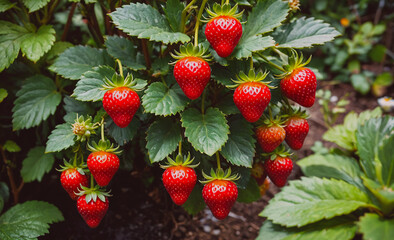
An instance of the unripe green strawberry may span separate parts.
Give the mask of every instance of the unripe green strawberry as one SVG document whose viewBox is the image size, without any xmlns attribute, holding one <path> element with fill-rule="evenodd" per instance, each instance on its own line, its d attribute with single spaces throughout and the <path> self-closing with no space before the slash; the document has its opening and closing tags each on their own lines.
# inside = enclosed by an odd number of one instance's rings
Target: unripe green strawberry
<svg viewBox="0 0 394 240">
<path fill-rule="evenodd" d="M 174 166 L 167 168 L 164 172 L 162 177 L 164 186 L 169 194 L 174 203 L 178 205 L 183 205 L 187 200 L 193 189 L 195 185 L 197 180 L 197 176 L 193 168 L 181 166 Z"/>
<path fill-rule="evenodd" d="M 277 155 L 275 159 L 273 160 L 269 159 L 265 161 L 264 166 L 269 177 L 274 184 L 279 187 L 283 187 L 286 184 L 288 176 L 289 176 L 293 168 L 293 164 L 290 158 Z"/>
<path fill-rule="evenodd" d="M 268 153 L 273 151 L 284 141 L 286 133 L 284 129 L 279 125 L 278 124 L 274 124 L 269 126 L 263 125 L 261 126 L 256 129 L 256 133 L 257 139 L 263 151 Z"/>
<path fill-rule="evenodd" d="M 289 118 L 285 124 L 284 130 L 286 131 L 286 135 L 285 140 L 288 145 L 293 149 L 295 150 L 299 150 L 303 145 L 303 143 L 309 131 L 309 125 L 306 119 L 302 118 L 298 116 L 293 116 Z"/>
</svg>

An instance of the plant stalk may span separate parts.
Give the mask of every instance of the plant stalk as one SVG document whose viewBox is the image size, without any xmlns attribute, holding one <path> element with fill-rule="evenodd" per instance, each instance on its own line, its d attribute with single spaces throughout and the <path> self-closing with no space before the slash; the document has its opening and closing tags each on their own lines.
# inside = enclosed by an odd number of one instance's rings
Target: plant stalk
<svg viewBox="0 0 394 240">
<path fill-rule="evenodd" d="M 208 0 L 203 0 L 203 1 L 200 8 L 198 13 L 196 22 L 195 27 L 195 31 L 194 46 L 197 46 L 198 44 L 198 35 L 200 20 L 201 17 L 205 7 L 205 5 Z"/>
</svg>

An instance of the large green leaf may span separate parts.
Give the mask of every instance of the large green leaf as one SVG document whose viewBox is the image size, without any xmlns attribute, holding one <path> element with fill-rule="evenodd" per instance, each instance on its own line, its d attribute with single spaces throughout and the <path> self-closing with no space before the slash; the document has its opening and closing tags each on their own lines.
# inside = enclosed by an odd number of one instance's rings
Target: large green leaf
<svg viewBox="0 0 394 240">
<path fill-rule="evenodd" d="M 63 100 L 64 104 L 64 108 L 67 113 L 75 113 L 81 115 L 93 115 L 95 112 L 94 108 L 91 107 L 89 102 L 84 102 L 76 100 L 76 99 L 69 96 L 65 96 Z"/>
<path fill-rule="evenodd" d="M 321 45 L 326 42 L 331 41 L 336 37 L 341 34 L 327 23 L 325 23 L 321 20 L 317 20 L 312 17 L 308 18 L 302 17 L 290 23 L 283 25 L 276 30 L 272 35 L 274 38 L 276 43 L 279 43 L 278 48 L 300 48 L 311 47 L 314 45 Z"/>
<path fill-rule="evenodd" d="M 286 187 L 271 200 L 269 204 L 260 215 L 266 217 L 277 224 L 289 227 L 300 227 L 325 219 L 330 219 L 336 216 L 345 215 L 350 213 L 360 208 L 373 207 L 368 198 L 367 194 L 356 187 L 343 181 L 332 179 L 331 180 L 314 177 L 310 178 L 303 177 L 301 180 L 294 181 L 290 181 L 290 186 Z"/>
<path fill-rule="evenodd" d="M 334 154 L 327 154 L 325 155 L 315 154 L 307 157 L 297 162 L 297 163 L 301 168 L 304 174 L 309 177 L 314 176 L 322 178 L 334 178 L 338 179 L 343 180 L 349 183 L 357 186 L 362 190 L 363 186 L 361 178 L 362 172 L 360 168 L 356 159 L 345 156 Z"/>
<path fill-rule="evenodd" d="M 210 156 L 216 153 L 225 144 L 228 139 L 229 129 L 227 122 L 223 113 L 219 110 L 215 108 L 208 108 L 205 113 L 202 113 L 197 110 L 193 108 L 191 108 L 184 111 L 181 117 L 182 125 L 185 129 L 185 135 L 189 141 L 195 149 Z"/>
<path fill-rule="evenodd" d="M 318 240 L 349 240 L 353 239 L 357 230 L 357 227 L 354 223 L 355 219 L 348 217 L 338 217 L 330 220 L 325 220 L 299 228 L 296 227 L 288 228 L 275 224 L 268 220 L 264 222 L 263 226 L 261 228 L 258 236 L 256 240 Z"/>
<path fill-rule="evenodd" d="M 57 125 L 55 129 L 53 130 L 48 138 L 48 139 L 45 152 L 47 153 L 52 152 L 57 152 L 68 148 L 75 144 L 74 143 L 76 135 L 74 135 L 71 124 L 67 123 Z"/>
<path fill-rule="evenodd" d="M 21 171 L 21 176 L 25 182 L 31 182 L 36 180 L 41 181 L 45 173 L 48 173 L 52 168 L 55 159 L 53 153 L 45 153 L 45 147 L 41 146 L 37 147 L 31 149 L 27 154 L 27 158 L 23 160 L 23 165 Z"/>
<path fill-rule="evenodd" d="M 124 66 L 126 66 L 134 70 L 142 70 L 146 69 L 144 62 L 140 60 L 141 59 L 137 57 L 137 51 L 133 43 L 129 40 L 125 38 L 117 36 L 108 36 L 105 42 L 105 44 L 107 48 L 108 53 L 115 58 L 120 60 Z"/>
<path fill-rule="evenodd" d="M 247 58 L 251 57 L 253 52 L 261 51 L 267 48 L 271 47 L 275 45 L 275 43 L 272 37 L 270 36 L 266 36 L 264 37 L 256 35 L 243 40 L 240 44 L 236 45 L 238 46 L 234 49 L 233 56 L 234 56 L 238 59 Z"/>
<path fill-rule="evenodd" d="M 3 12 L 4 12 L 10 9 L 16 5 L 18 3 L 14 2 L 16 3 L 12 3 L 8 0 L 0 0 L 0 13 Z"/>
<path fill-rule="evenodd" d="M 376 198 L 379 202 L 380 210 L 384 213 L 382 214 L 389 215 L 394 209 L 394 185 L 388 187 L 374 180 L 364 177 L 363 182 L 365 186 Z"/>
<path fill-rule="evenodd" d="M 27 8 L 28 8 L 30 13 L 38 10 L 47 5 L 50 1 L 51 0 L 22 0 L 22 1 Z"/>
<path fill-rule="evenodd" d="M 255 154 L 255 140 L 253 136 L 254 134 L 253 129 L 252 131 L 253 126 L 249 123 L 242 117 L 238 116 L 230 117 L 229 121 L 230 131 L 229 138 L 224 147 L 222 148 L 221 153 L 230 163 L 234 165 L 247 167 L 251 168 L 252 166 L 253 158 Z"/>
<path fill-rule="evenodd" d="M 38 201 L 30 201 L 20 204 L 18 204 L 11 208 L 5 213 L 0 217 L 0 239 L 5 240 L 37 240 L 39 236 L 49 233 L 49 225 L 56 222 L 63 221 L 64 219 L 61 212 L 53 205 L 46 202 Z"/>
<path fill-rule="evenodd" d="M 388 219 L 380 217 L 378 214 L 374 213 L 367 213 L 362 217 L 361 217 L 359 222 L 358 223 L 359 229 L 360 231 L 363 235 L 363 239 L 368 240 L 378 240 L 391 239 L 394 235 L 394 218 Z"/>
<path fill-rule="evenodd" d="M 144 96 L 142 98 L 142 104 L 146 112 L 164 116 L 173 115 L 181 111 L 183 111 L 189 102 L 188 98 L 184 95 L 181 89 L 178 84 L 175 84 L 169 88 L 161 82 L 155 82 L 150 85 L 145 92 Z"/>
<path fill-rule="evenodd" d="M 138 3 L 132 3 L 119 8 L 110 14 L 115 25 L 120 29 L 132 36 L 136 36 L 142 39 L 148 39 L 151 41 L 163 42 L 164 44 L 182 42 L 187 42 L 191 39 L 185 34 L 180 32 L 174 32 L 168 24 L 166 18 L 150 5 Z"/>
<path fill-rule="evenodd" d="M 201 193 L 202 193 L 203 186 L 201 184 L 197 183 L 193 189 L 193 190 L 186 202 L 181 206 L 190 214 L 193 215 L 195 215 L 204 209 L 206 205 L 205 204 L 204 200 Z"/>
<path fill-rule="evenodd" d="M 76 46 L 67 49 L 57 58 L 53 65 L 50 66 L 49 69 L 61 75 L 66 78 L 73 80 L 77 80 L 81 78 L 82 74 L 88 71 L 92 70 L 92 68 L 102 65 L 107 65 L 114 66 L 114 61 L 108 54 L 106 50 L 93 48 L 86 46 Z"/>
<path fill-rule="evenodd" d="M 382 165 L 382 179 L 386 186 L 390 186 L 394 184 L 394 147 L 393 149 L 394 143 L 394 132 L 391 132 L 390 136 L 388 136 L 388 138 L 383 139 L 378 149 L 378 158 L 380 161 Z"/>
<path fill-rule="evenodd" d="M 261 197 L 259 186 L 256 181 L 252 176 L 251 178 L 250 176 L 249 181 L 245 189 L 238 189 L 238 196 L 237 200 L 238 202 L 251 203 L 260 199 Z"/>
<path fill-rule="evenodd" d="M 135 116 L 134 116 L 131 122 L 127 127 L 123 128 L 118 127 L 111 119 L 108 121 L 108 125 L 109 135 L 114 138 L 117 143 L 121 146 L 122 146 L 132 140 L 137 133 L 141 124 L 140 120 Z"/>
<path fill-rule="evenodd" d="M 171 28 L 174 32 L 181 31 L 180 26 L 181 20 L 181 16 L 182 12 L 185 7 L 185 5 L 179 0 L 167 0 L 166 5 L 166 6 L 164 9 L 164 11 L 168 21 Z"/>
<path fill-rule="evenodd" d="M 146 136 L 147 143 L 146 147 L 148 151 L 149 157 L 152 163 L 161 161 L 170 154 L 176 150 L 178 143 L 182 140 L 181 129 L 180 125 L 169 118 L 163 118 L 165 119 L 160 119 L 154 122 L 149 128 L 147 132 L 147 138 Z"/>
<path fill-rule="evenodd" d="M 106 78 L 111 79 L 115 72 L 115 70 L 108 66 L 100 66 L 98 67 L 94 67 L 91 71 L 85 72 L 81 78 L 77 83 L 76 87 L 72 96 L 81 101 L 97 101 L 102 100 L 106 90 L 103 90 L 102 87 L 104 84 L 104 79 Z"/>
<path fill-rule="evenodd" d="M 382 182 L 391 182 L 392 175 L 393 169 L 390 169 L 390 166 L 392 166 L 393 159 L 393 155 L 387 157 L 390 159 L 383 158 L 384 166 L 382 165 L 382 161 L 378 159 L 379 155 L 379 147 L 383 140 L 389 138 L 394 132 L 394 117 L 387 116 L 383 118 L 373 119 L 366 121 L 364 125 L 359 125 L 357 132 L 357 141 L 358 153 L 360 157 L 360 163 L 362 167 L 368 178 L 373 179 L 377 179 Z M 383 179 L 383 172 L 385 173 L 384 175 L 387 179 Z M 385 167 L 389 169 L 384 169 L 382 167 Z M 387 149 L 388 151 L 391 149 Z"/>
<path fill-rule="evenodd" d="M 55 30 L 49 25 L 42 25 L 36 32 L 32 32 L 25 35 L 23 40 L 21 44 L 21 51 L 26 57 L 34 62 L 38 61 L 44 54 L 50 50 L 54 43 L 56 39 L 55 34 Z"/>
<path fill-rule="evenodd" d="M 57 92 L 57 88 L 53 80 L 42 75 L 35 75 L 35 76 L 28 78 L 24 83 L 21 89 L 16 94 L 17 98 L 14 103 L 13 112 L 13 130 L 27 129 L 39 125 L 42 121 L 47 119 L 49 115 L 54 114 L 61 100 L 61 94 Z"/>
</svg>

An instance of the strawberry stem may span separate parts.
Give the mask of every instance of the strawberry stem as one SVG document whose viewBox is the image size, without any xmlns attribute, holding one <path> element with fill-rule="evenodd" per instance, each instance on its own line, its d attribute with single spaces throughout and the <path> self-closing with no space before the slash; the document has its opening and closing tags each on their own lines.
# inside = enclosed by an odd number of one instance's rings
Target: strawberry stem
<svg viewBox="0 0 394 240">
<path fill-rule="evenodd" d="M 286 72 L 286 70 L 278 65 L 274 63 L 269 60 L 263 55 L 260 53 L 257 54 L 262 58 L 271 66 L 283 72 Z"/>
<path fill-rule="evenodd" d="M 200 21 L 200 19 L 204 10 L 205 5 L 208 0 L 203 0 L 200 8 L 198 13 L 197 20 L 195 26 L 195 31 L 194 46 L 198 46 L 198 33 Z"/>
<path fill-rule="evenodd" d="M 270 107 L 268 107 L 269 116 L 271 123 L 273 119 L 272 116 L 272 112 Z"/>
<path fill-rule="evenodd" d="M 226 0 L 226 4 L 229 4 L 229 0 Z"/>
<path fill-rule="evenodd" d="M 204 108 L 205 96 L 206 90 L 204 90 L 202 96 L 201 111 L 204 116 L 205 109 Z"/>
<path fill-rule="evenodd" d="M 197 0 L 192 0 L 184 9 L 182 12 L 181 17 L 181 21 L 180 30 L 183 34 L 185 31 L 185 25 L 186 19 L 186 15 L 188 11 L 196 1 Z"/>
<path fill-rule="evenodd" d="M 90 175 L 91 183 L 90 184 L 92 189 L 94 186 L 94 178 L 91 172 Z"/>
<path fill-rule="evenodd" d="M 250 69 L 253 70 L 254 69 L 253 64 L 253 57 L 250 57 Z"/>
<path fill-rule="evenodd" d="M 104 132 L 104 127 L 105 121 L 104 123 L 104 118 L 102 118 L 101 125 L 101 140 L 104 141 L 105 141 Z"/>
<path fill-rule="evenodd" d="M 218 169 L 221 169 L 220 162 L 220 156 L 218 150 L 216 153 L 217 165 Z"/>
<path fill-rule="evenodd" d="M 182 141 L 183 140 L 179 141 L 179 155 L 182 155 L 182 150 L 181 152 L 182 148 Z"/>
<path fill-rule="evenodd" d="M 76 152 L 74 156 L 73 163 L 74 168 L 76 165 L 77 167 L 77 158 L 78 152 Z"/>
<path fill-rule="evenodd" d="M 119 59 L 116 59 L 117 64 L 118 62 L 119 70 L 120 74 L 123 79 L 124 79 L 123 70 L 121 62 Z"/>
</svg>

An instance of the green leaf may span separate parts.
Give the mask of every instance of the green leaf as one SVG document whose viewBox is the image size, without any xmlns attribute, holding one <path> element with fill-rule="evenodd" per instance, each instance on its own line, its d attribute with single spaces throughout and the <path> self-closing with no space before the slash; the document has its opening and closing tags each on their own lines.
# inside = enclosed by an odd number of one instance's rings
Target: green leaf
<svg viewBox="0 0 394 240">
<path fill-rule="evenodd" d="M 394 147 L 393 149 L 394 143 L 394 133 L 392 130 L 391 135 L 387 136 L 387 134 L 379 146 L 378 151 L 378 158 L 380 161 L 382 165 L 382 179 L 386 186 L 390 186 L 394 184 L 394 153 Z"/>
<path fill-rule="evenodd" d="M 121 128 L 116 125 L 112 120 L 112 119 L 108 121 L 108 125 L 109 135 L 114 138 L 117 143 L 121 146 L 125 145 L 127 143 L 132 140 L 137 133 L 141 124 L 140 120 L 135 116 L 134 116 L 130 124 L 125 128 Z"/>
<path fill-rule="evenodd" d="M 62 150 L 66 149 L 74 145 L 76 136 L 74 135 L 71 124 L 67 123 L 57 125 L 55 129 L 53 130 L 48 138 L 48 139 L 45 152 L 47 153 L 52 152 L 58 152 Z"/>
<path fill-rule="evenodd" d="M 21 44 L 21 49 L 22 53 L 26 55 L 26 57 L 36 63 L 44 54 L 50 50 L 56 39 L 55 34 L 55 30 L 49 25 L 43 25 L 35 32 L 30 33 L 25 35 L 24 39 Z"/>
<path fill-rule="evenodd" d="M 388 177 L 391 178 L 393 177 L 389 176 L 389 171 L 393 172 L 393 169 L 383 169 L 383 167 L 390 168 L 392 160 L 392 154 L 389 159 L 383 158 L 384 166 L 382 165 L 382 161 L 378 159 L 379 147 L 383 140 L 389 138 L 394 132 L 394 117 L 387 116 L 383 118 L 373 119 L 366 121 L 364 125 L 359 125 L 356 135 L 357 135 L 357 141 L 358 153 L 360 157 L 360 163 L 362 167 L 368 178 L 373 179 L 377 179 L 382 182 L 391 181 Z M 387 179 L 382 179 L 384 175 Z M 385 155 L 382 151 L 382 156 Z M 383 172 L 385 173 L 383 176 Z"/>
<path fill-rule="evenodd" d="M 21 149 L 14 141 L 8 140 L 4 143 L 3 148 L 3 149 L 9 152 L 20 152 L 21 150 Z"/>
<path fill-rule="evenodd" d="M 83 102 L 76 100 L 76 99 L 69 96 L 65 96 L 63 100 L 64 102 L 64 108 L 67 113 L 75 113 L 81 115 L 92 115 L 96 112 L 95 111 L 90 105 L 88 102 Z"/>
<path fill-rule="evenodd" d="M 4 182 L 0 182 L 0 198 L 1 198 L 5 201 L 3 202 L 8 202 L 10 194 L 9 188 L 7 184 Z M 1 213 L 1 209 L 0 211 Z"/>
<path fill-rule="evenodd" d="M 104 84 L 104 78 L 112 79 L 113 74 L 116 73 L 114 69 L 108 66 L 100 66 L 98 67 L 94 67 L 92 71 L 89 71 L 83 74 L 82 78 L 77 83 L 76 87 L 72 96 L 81 101 L 101 101 L 106 91 L 101 88 Z"/>
<path fill-rule="evenodd" d="M 365 185 L 372 194 L 376 197 L 380 204 L 380 210 L 384 213 L 382 214 L 389 215 L 394 209 L 394 190 L 393 192 L 394 185 L 387 187 L 382 184 L 379 183 L 374 180 L 364 177 L 363 180 L 364 185 Z"/>
<path fill-rule="evenodd" d="M 180 125 L 169 118 L 165 118 L 156 121 L 150 126 L 147 132 L 147 138 L 146 136 L 147 143 L 146 147 L 148 151 L 149 157 L 152 163 L 161 161 L 170 154 L 176 150 L 178 143 L 182 140 L 181 129 Z"/>
<path fill-rule="evenodd" d="M 270 220 L 265 221 L 263 225 L 260 230 L 259 235 L 256 240 L 317 240 L 315 239 L 324 240 L 349 240 L 353 239 L 357 231 L 357 227 L 354 223 L 354 219 L 347 217 L 339 217 L 329 220 L 324 220 L 314 224 L 311 224 L 301 228 L 291 227 L 293 228 L 287 228 L 279 225 L 273 224 Z"/>
<path fill-rule="evenodd" d="M 235 76 L 239 74 L 240 71 L 248 72 L 250 66 L 248 61 L 231 61 L 228 66 L 224 67 L 225 66 L 215 65 L 216 66 L 212 68 L 212 78 L 218 83 L 227 87 L 233 85 L 235 83 L 231 80 L 234 79 L 235 81 L 236 77 Z"/>
<path fill-rule="evenodd" d="M 166 20 L 166 18 L 162 15 L 155 9 L 149 5 L 145 4 L 137 3 L 132 3 L 124 6 L 109 14 L 111 16 L 114 23 L 120 29 L 131 36 L 136 36 L 141 39 L 148 39 L 151 41 L 163 42 L 164 44 L 183 42 L 182 43 L 190 41 L 190 38 L 185 34 L 180 32 L 176 32 L 172 31 Z"/>
<path fill-rule="evenodd" d="M 390 219 L 385 219 L 374 213 L 367 213 L 362 217 L 361 217 L 359 222 L 358 223 L 358 224 L 360 231 L 363 235 L 363 239 L 368 240 L 376 240 L 391 239 L 394 235 L 394 218 Z"/>
<path fill-rule="evenodd" d="M 259 200 L 261 197 L 260 190 L 258 185 L 256 181 L 253 177 L 250 177 L 249 180 L 248 184 L 245 189 L 240 189 L 239 188 L 237 201 L 239 202 L 250 203 Z"/>
<path fill-rule="evenodd" d="M 11 208 L 5 213 L 0 217 L 0 239 L 5 240 L 29 240 L 38 239 L 39 236 L 43 236 L 44 234 L 49 233 L 49 225 L 56 222 L 63 221 L 64 219 L 61 212 L 53 205 L 46 202 L 38 201 L 29 201 L 21 204 L 18 204 Z"/>
<path fill-rule="evenodd" d="M 357 91 L 364 95 L 368 93 L 370 89 L 370 84 L 368 81 L 366 76 L 362 74 L 352 74 L 350 78 L 352 84 L 356 91 Z"/>
<path fill-rule="evenodd" d="M 224 114 L 215 108 L 208 108 L 204 114 L 193 108 L 191 108 L 184 111 L 181 118 L 182 124 L 185 129 L 185 135 L 189 141 L 195 149 L 210 156 L 216 153 L 225 144 L 228 139 L 229 127 L 225 118 Z"/>
<path fill-rule="evenodd" d="M 185 109 L 189 102 L 188 98 L 184 95 L 181 89 L 178 84 L 175 84 L 169 88 L 161 82 L 155 82 L 150 85 L 145 92 L 142 98 L 142 104 L 146 112 L 151 113 L 158 115 L 164 116 L 173 115 Z"/>
<path fill-rule="evenodd" d="M 47 5 L 50 1 L 51 0 L 22 0 L 25 6 L 29 9 L 29 13 L 36 11 Z"/>
<path fill-rule="evenodd" d="M 255 154 L 255 140 L 253 136 L 254 134 L 253 130 L 253 126 L 249 123 L 242 117 L 239 115 L 229 118 L 230 133 L 228 139 L 228 140 L 223 148 L 222 147 L 221 153 L 230 163 L 234 165 L 247 167 L 252 168 L 253 158 Z"/>
<path fill-rule="evenodd" d="M 57 58 L 53 65 L 49 67 L 50 70 L 66 78 L 73 80 L 77 80 L 81 78 L 82 74 L 88 71 L 92 70 L 92 68 L 102 65 L 107 65 L 114 66 L 114 61 L 108 54 L 106 50 L 93 48 L 86 46 L 76 46 L 67 49 Z"/>
<path fill-rule="evenodd" d="M 8 95 L 8 93 L 6 89 L 2 88 L 0 88 L 0 104 Z"/>
<path fill-rule="evenodd" d="M 39 125 L 42 121 L 47 119 L 50 115 L 54 114 L 61 100 L 61 94 L 57 92 L 57 88 L 53 80 L 42 75 L 35 75 L 35 76 L 28 78 L 24 83 L 21 89 L 16 94 L 17 98 L 14 103 L 13 112 L 13 130 L 27 129 Z"/>
<path fill-rule="evenodd" d="M 0 13 L 3 12 L 4 12 L 10 9 L 16 5 L 18 3 L 14 2 L 16 3 L 12 3 L 8 0 L 0 0 Z"/>
<path fill-rule="evenodd" d="M 60 42 L 55 42 L 51 49 L 49 51 L 46 56 L 46 60 L 52 64 L 55 59 L 57 57 L 67 49 L 74 46 L 73 44 L 69 42 L 65 42 L 59 41 Z"/>
<path fill-rule="evenodd" d="M 341 35 L 335 28 L 331 27 L 328 23 L 324 23 L 322 20 L 318 20 L 312 17 L 308 18 L 302 17 L 290 23 L 283 25 L 277 29 L 272 35 L 276 43 L 279 43 L 278 48 L 302 48 L 311 47 L 314 45 L 321 45 L 328 41 L 332 41 L 337 36 Z"/>
<path fill-rule="evenodd" d="M 374 207 L 369 201 L 367 194 L 356 187 L 343 181 L 332 179 L 332 180 L 316 178 L 317 177 L 307 178 L 303 177 L 301 180 L 294 181 L 290 181 L 290 186 L 285 187 L 271 200 L 269 204 L 260 215 L 268 218 L 274 223 L 289 227 L 300 227 L 325 219 L 330 219 L 336 216 L 345 215 L 350 213 L 360 208 Z"/>
<path fill-rule="evenodd" d="M 9 67 L 18 56 L 21 44 L 24 39 L 25 35 L 29 33 L 27 29 L 15 24 L 13 24 L 7 21 L 0 21 L 0 72 L 4 70 L 5 68 Z"/>
<path fill-rule="evenodd" d="M 185 7 L 185 5 L 178 0 L 167 0 L 166 5 L 166 6 L 164 9 L 164 11 L 168 21 L 171 28 L 174 32 L 181 31 L 183 30 L 181 28 L 180 30 L 181 16 L 182 12 Z"/>
<path fill-rule="evenodd" d="M 197 183 L 193 189 L 193 190 L 188 199 L 182 206 L 186 211 L 187 212 L 192 215 L 195 215 L 200 212 L 205 208 L 205 203 L 201 193 L 202 193 L 203 186 L 201 184 Z"/>
<path fill-rule="evenodd" d="M 253 52 L 262 51 L 266 49 L 275 45 L 275 43 L 272 37 L 270 36 L 266 36 L 264 37 L 255 35 L 246 39 L 245 39 L 236 46 L 232 55 L 236 57 L 238 59 L 247 58 L 251 57 Z"/>
<path fill-rule="evenodd" d="M 139 58 L 137 58 L 137 52 L 136 48 L 133 43 L 129 40 L 125 38 L 117 36 L 108 36 L 105 42 L 105 44 L 107 48 L 108 53 L 115 58 L 120 60 L 122 63 L 122 65 L 126 66 L 134 70 L 142 70 L 146 69 L 146 67 L 142 61 L 141 62 Z"/>
<path fill-rule="evenodd" d="M 304 174 L 309 177 L 314 176 L 322 178 L 333 178 L 346 181 L 350 184 L 357 185 L 361 190 L 363 187 L 361 177 L 362 173 L 360 168 L 356 159 L 345 156 L 334 154 L 328 154 L 322 155 L 318 154 L 314 154 L 307 157 L 297 162 L 297 163 L 301 168 Z"/>
<path fill-rule="evenodd" d="M 21 171 L 21 176 L 25 182 L 31 182 L 36 180 L 41 181 L 45 173 L 48 173 L 52 168 L 55 159 L 53 153 L 45 153 L 45 147 L 42 146 L 33 148 L 28 152 L 27 157 L 23 161 L 23 165 Z"/>
</svg>

